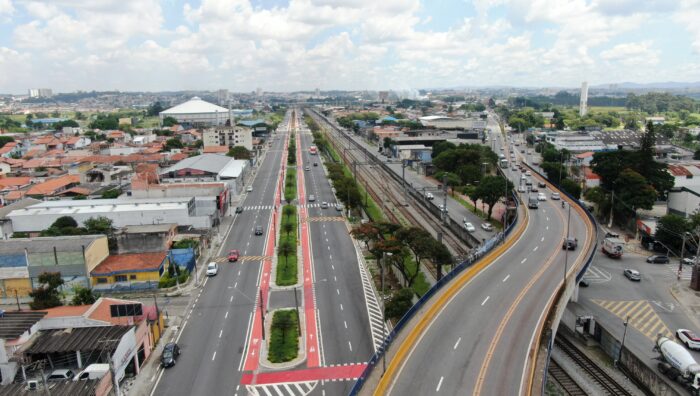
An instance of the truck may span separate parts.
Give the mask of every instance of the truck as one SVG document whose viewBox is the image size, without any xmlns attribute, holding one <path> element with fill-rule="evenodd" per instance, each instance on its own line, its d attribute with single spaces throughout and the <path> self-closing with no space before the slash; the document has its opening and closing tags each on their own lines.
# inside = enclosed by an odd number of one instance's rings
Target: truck
<svg viewBox="0 0 700 396">
<path fill-rule="evenodd" d="M 661 354 L 657 367 L 661 373 L 665 375 L 670 379 L 679 383 L 686 387 L 694 396 L 700 396 L 700 365 L 696 362 L 691 354 L 682 346 L 669 338 L 660 334 L 657 338 L 654 350 Z"/>
<path fill-rule="evenodd" d="M 609 257 L 614 258 L 618 258 L 622 257 L 623 252 L 624 242 L 618 238 L 606 237 L 603 242 L 602 248 L 602 252 Z"/>
</svg>

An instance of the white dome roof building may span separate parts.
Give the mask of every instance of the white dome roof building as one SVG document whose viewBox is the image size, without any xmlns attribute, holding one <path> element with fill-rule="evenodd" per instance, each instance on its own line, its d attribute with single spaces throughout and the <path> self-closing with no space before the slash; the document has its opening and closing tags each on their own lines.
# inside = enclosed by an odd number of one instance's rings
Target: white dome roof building
<svg viewBox="0 0 700 396">
<path fill-rule="evenodd" d="M 200 127 L 225 125 L 229 118 L 229 110 L 225 108 L 205 101 L 198 97 L 194 97 L 188 101 L 175 106 L 159 113 L 161 125 L 165 117 L 170 117 L 174 118 L 181 124 L 186 124 L 193 127 Z"/>
</svg>

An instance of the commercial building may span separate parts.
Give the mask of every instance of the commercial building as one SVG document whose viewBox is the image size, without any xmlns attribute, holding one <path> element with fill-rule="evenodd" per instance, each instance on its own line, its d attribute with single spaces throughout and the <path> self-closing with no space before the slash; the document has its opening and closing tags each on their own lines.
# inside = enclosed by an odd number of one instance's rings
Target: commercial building
<svg viewBox="0 0 700 396">
<path fill-rule="evenodd" d="M 668 192 L 668 200 L 667 202 L 668 214 L 675 214 L 687 218 L 700 209 L 700 186 L 695 186 L 693 187 L 675 187 Z"/>
<path fill-rule="evenodd" d="M 44 88 L 30 88 L 32 89 L 28 89 L 28 94 L 30 98 L 48 98 L 53 96 L 52 89 Z"/>
<path fill-rule="evenodd" d="M 10 384 L 14 379 L 20 366 L 16 355 L 18 350 L 39 331 L 39 322 L 46 314 L 46 312 L 30 311 L 18 311 L 16 312 L 5 312 L 0 318 L 0 385 L 6 386 Z"/>
<path fill-rule="evenodd" d="M 480 119 L 464 118 L 457 118 L 445 116 L 433 115 L 418 118 L 421 124 L 427 127 L 432 127 L 438 129 L 465 129 L 463 130 L 471 129 L 484 130 L 487 126 L 486 120 L 479 118 Z"/>
<path fill-rule="evenodd" d="M 171 223 L 162 224 L 133 226 L 129 226 L 119 230 L 114 233 L 114 238 L 116 242 L 116 254 L 159 252 L 165 251 L 169 249 L 177 233 L 177 224 Z"/>
<path fill-rule="evenodd" d="M 32 238 L 19 238 L 0 241 L 0 276 L 4 277 L 0 282 L 0 294 L 5 298 L 15 297 L 15 292 L 21 296 L 26 296 L 31 289 L 39 286 L 38 276 L 46 272 L 59 272 L 64 281 L 63 290 L 71 290 L 74 286 L 89 287 L 89 273 L 109 255 L 107 238 L 103 235 L 83 235 L 79 236 L 42 237 Z"/>
<path fill-rule="evenodd" d="M 183 227 L 191 227 L 199 229 L 209 229 L 218 216 L 206 212 L 205 208 L 198 208 L 194 197 L 184 198 L 136 199 L 125 198 L 92 200 L 67 200 L 47 201 L 13 211 L 6 216 L 12 221 L 12 227 L 15 232 L 39 232 L 45 230 L 58 218 L 64 216 L 71 216 L 82 226 L 86 220 L 102 216 L 112 220 L 114 228 L 119 228 L 132 225 L 140 225 L 170 223 L 176 223 Z"/>
<path fill-rule="evenodd" d="M 249 150 L 253 150 L 252 137 L 252 129 L 248 127 L 239 125 L 231 127 L 225 126 L 210 128 L 203 131 L 203 147 L 222 146 L 228 147 L 241 146 Z"/>
<path fill-rule="evenodd" d="M 240 193 L 248 175 L 248 166 L 249 162 L 246 160 L 237 160 L 231 157 L 214 154 L 205 154 L 187 158 L 168 168 L 160 172 L 159 176 L 161 183 L 183 183 L 221 181 L 226 183 L 230 192 L 234 194 Z"/>
<path fill-rule="evenodd" d="M 225 108 L 205 101 L 198 97 L 194 97 L 190 100 L 159 113 L 161 125 L 165 117 L 171 117 L 177 120 L 178 123 L 195 127 L 223 126 L 230 120 L 229 110 Z"/>
</svg>

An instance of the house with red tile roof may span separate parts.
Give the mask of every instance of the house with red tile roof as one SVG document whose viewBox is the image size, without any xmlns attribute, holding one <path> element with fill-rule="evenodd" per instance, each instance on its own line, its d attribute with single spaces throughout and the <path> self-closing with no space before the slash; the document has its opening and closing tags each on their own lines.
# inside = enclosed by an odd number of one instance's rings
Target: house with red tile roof
<svg viewBox="0 0 700 396">
<path fill-rule="evenodd" d="M 686 187 L 695 190 L 700 189 L 700 162 L 688 162 L 690 163 L 672 164 L 667 164 L 667 172 L 674 177 L 674 188 Z"/>
<path fill-rule="evenodd" d="M 21 152 L 20 149 L 18 142 L 9 142 L 4 145 L 4 146 L 0 148 L 0 157 L 9 158 L 13 155 L 15 154 L 19 154 Z"/>
<path fill-rule="evenodd" d="M 56 178 L 50 179 L 42 183 L 35 184 L 26 191 L 26 195 L 34 197 L 48 197 L 60 195 L 67 190 L 78 185 L 80 182 L 80 177 L 77 175 L 66 175 Z"/>
<path fill-rule="evenodd" d="M 40 148 L 47 151 L 54 149 L 63 149 L 63 143 L 57 138 L 51 135 L 46 135 L 37 138 L 31 141 L 32 148 Z"/>
<path fill-rule="evenodd" d="M 583 166 L 582 168 L 584 172 L 584 176 L 586 188 L 591 188 L 600 186 L 600 183 L 601 177 L 592 171 L 592 169 L 588 166 Z"/>
<path fill-rule="evenodd" d="M 230 149 L 226 146 L 206 146 L 208 147 L 203 147 L 202 152 L 204 154 L 219 154 L 226 155 Z"/>
<path fill-rule="evenodd" d="M 116 286 L 131 287 L 132 284 L 139 285 L 139 288 L 156 288 L 161 277 L 167 270 L 170 264 L 168 253 L 164 252 L 142 253 L 112 255 L 108 256 L 105 260 L 92 270 L 90 274 L 92 286 L 96 289 L 105 288 L 112 288 Z"/>
</svg>

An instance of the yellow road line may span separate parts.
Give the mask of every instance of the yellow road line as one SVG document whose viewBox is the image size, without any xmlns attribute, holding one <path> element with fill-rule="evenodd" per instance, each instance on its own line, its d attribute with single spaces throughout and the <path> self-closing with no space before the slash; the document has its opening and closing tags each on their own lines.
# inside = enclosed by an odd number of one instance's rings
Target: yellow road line
<svg viewBox="0 0 700 396">
<path fill-rule="evenodd" d="M 388 386 L 390 386 L 397 370 L 403 363 L 406 356 L 409 352 L 415 346 L 415 342 L 451 298 L 458 292 L 472 279 L 500 256 L 504 252 L 512 246 L 523 234 L 529 221 L 529 212 L 525 210 L 525 221 L 514 230 L 512 237 L 508 239 L 505 243 L 497 247 L 488 254 L 481 260 L 468 269 L 454 280 L 447 288 L 443 294 L 438 297 L 436 301 L 432 303 L 426 312 L 398 347 L 394 356 L 387 367 L 386 371 L 380 380 L 375 390 L 374 395 L 385 395 Z"/>
</svg>

